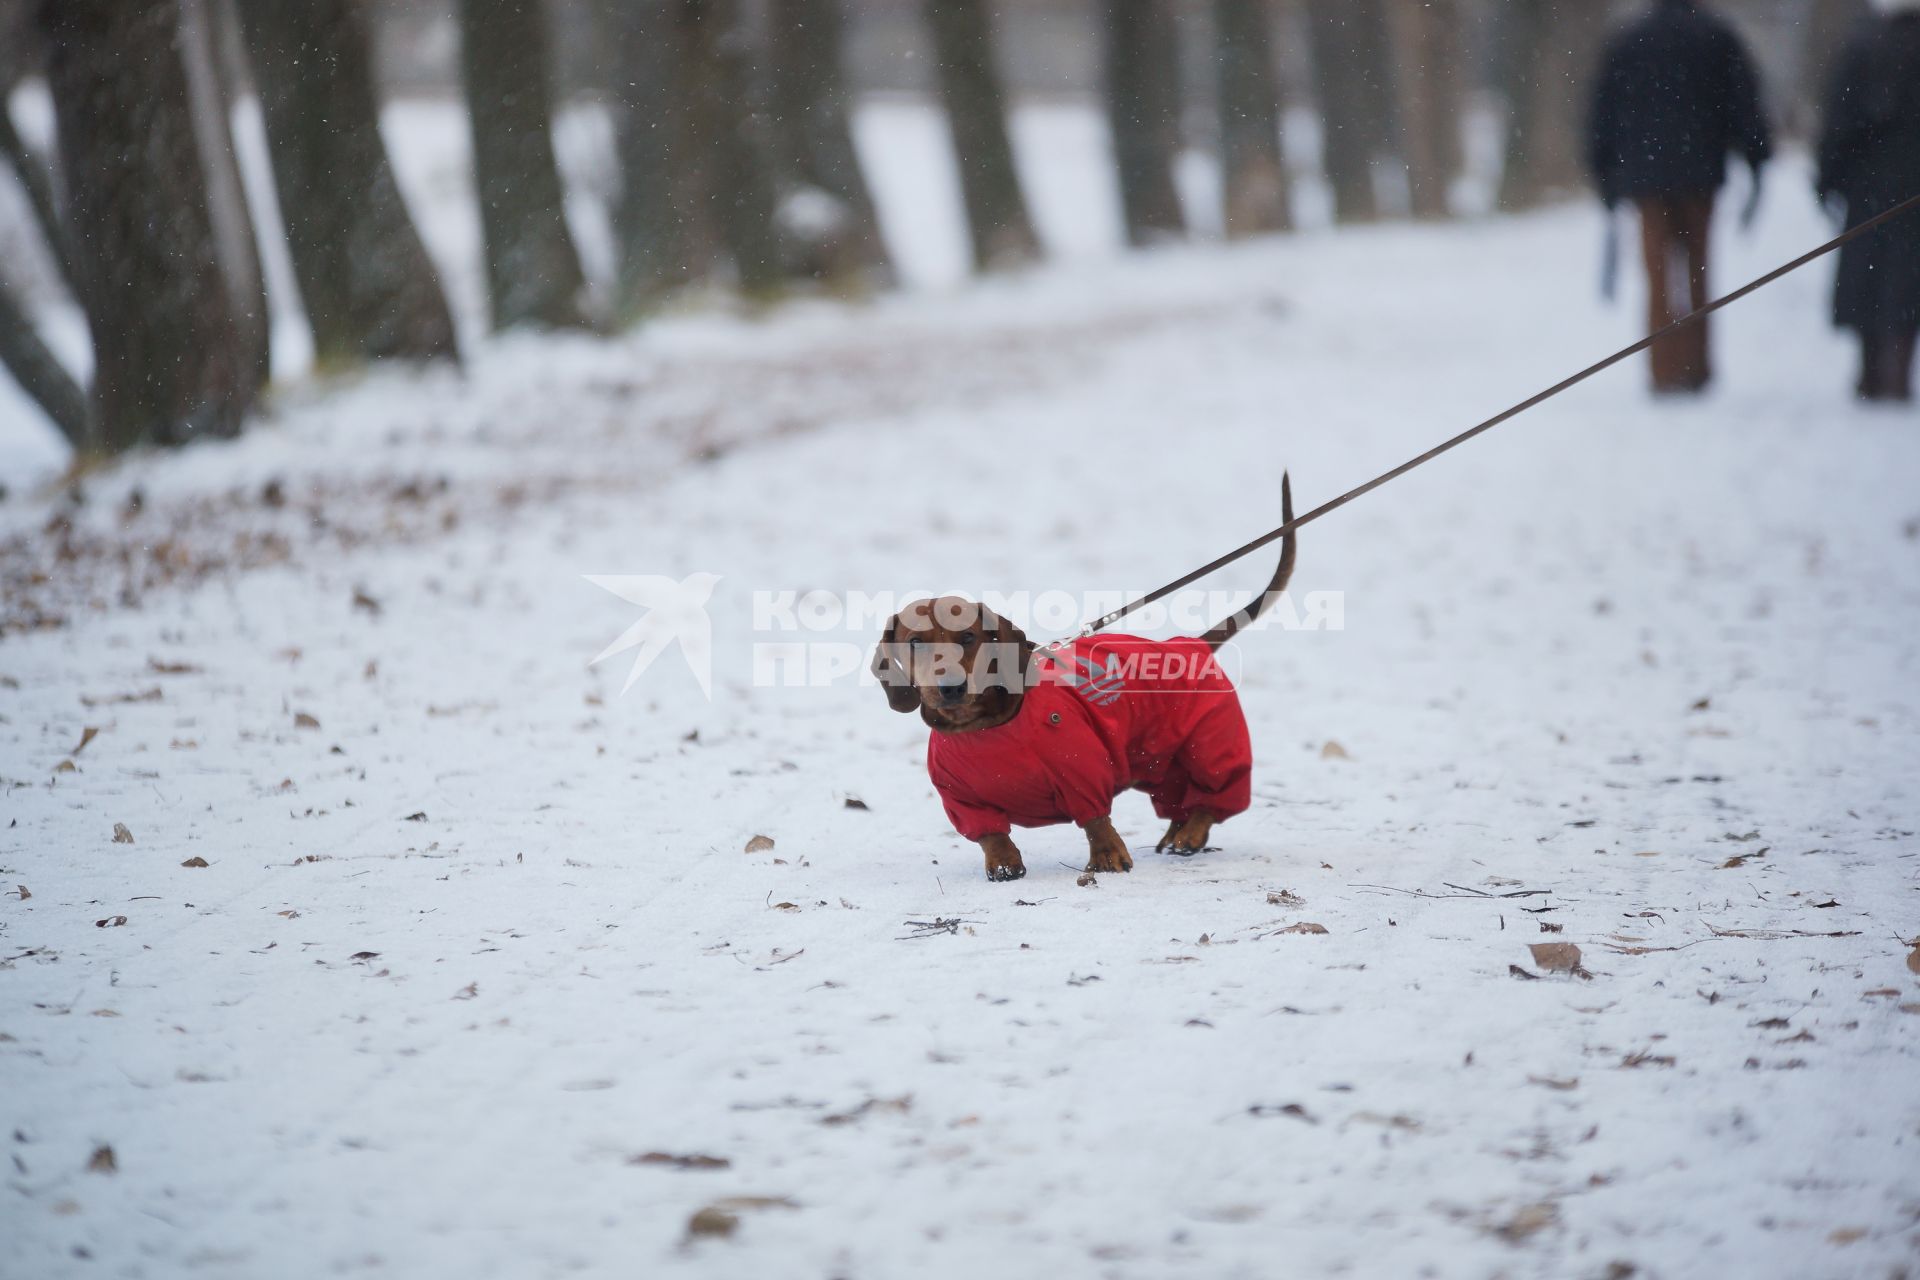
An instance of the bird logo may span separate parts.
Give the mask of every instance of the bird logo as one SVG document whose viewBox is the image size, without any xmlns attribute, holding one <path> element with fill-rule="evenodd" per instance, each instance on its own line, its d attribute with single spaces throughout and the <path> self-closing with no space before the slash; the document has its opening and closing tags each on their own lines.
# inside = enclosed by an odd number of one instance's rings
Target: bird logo
<svg viewBox="0 0 1920 1280">
<path fill-rule="evenodd" d="M 594 665 L 630 649 L 638 649 L 621 692 L 624 696 L 644 672 L 675 640 L 704 695 L 711 701 L 712 627 L 706 608 L 720 577 L 716 574 L 694 573 L 679 581 L 659 575 L 584 575 L 588 581 L 630 603 L 642 607 L 646 612 L 588 664 Z"/>
</svg>

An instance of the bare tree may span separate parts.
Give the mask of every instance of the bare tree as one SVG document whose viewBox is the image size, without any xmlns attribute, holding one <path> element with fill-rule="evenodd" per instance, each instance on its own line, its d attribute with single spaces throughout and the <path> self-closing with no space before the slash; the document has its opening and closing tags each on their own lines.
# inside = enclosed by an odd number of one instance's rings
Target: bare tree
<svg viewBox="0 0 1920 1280">
<path fill-rule="evenodd" d="M 680 48 L 679 12 L 683 0 L 603 0 L 602 17 L 616 52 L 616 138 L 623 188 L 612 213 L 620 260 L 616 306 L 623 318 L 631 319 L 659 296 L 706 274 L 719 252 L 718 240 L 705 206 L 705 167 L 694 151 L 686 79 L 688 68 Z"/>
<path fill-rule="evenodd" d="M 1868 0 L 1809 0 L 1799 61 L 1800 74 L 1795 77 L 1787 112 L 1789 128 L 1802 136 L 1812 136 L 1817 128 L 1817 118 L 1838 57 L 1852 31 L 1872 11 Z"/>
<path fill-rule="evenodd" d="M 1102 0 L 1106 101 L 1120 187 L 1123 216 L 1130 244 L 1142 245 L 1183 234 L 1185 223 L 1172 171 L 1179 140 L 1178 54 L 1171 15 L 1164 0 Z"/>
<path fill-rule="evenodd" d="M 754 109 L 752 43 L 738 0 L 680 0 L 677 18 L 681 56 L 686 60 L 685 86 L 693 150 L 704 166 L 708 213 L 734 266 L 739 286 L 748 294 L 765 295 L 778 289 L 783 276 L 779 241 L 775 221 L 775 199 L 767 145 Z"/>
<path fill-rule="evenodd" d="M 239 6 L 264 114 L 279 203 L 304 306 L 313 328 L 316 362 L 325 367 L 384 357 L 457 357 L 455 332 L 439 278 L 408 213 L 378 129 L 378 111 L 362 9 L 356 0 L 244 0 Z"/>
<path fill-rule="evenodd" d="M 1373 172 L 1376 161 L 1391 148 L 1395 123 L 1392 79 L 1388 55 L 1382 0 L 1307 0 L 1308 29 L 1322 132 L 1323 165 L 1334 195 L 1335 215 L 1338 221 L 1366 221 L 1379 215 Z"/>
<path fill-rule="evenodd" d="M 1583 190 L 1587 182 L 1581 140 L 1595 74 L 1607 32 L 1609 6 L 1588 0 L 1511 0 L 1500 9 L 1501 79 L 1508 105 L 1508 125 L 1499 204 L 1509 210 L 1530 207 Z"/>
<path fill-rule="evenodd" d="M 462 47 L 492 318 L 495 329 L 527 324 L 555 327 L 592 327 L 585 304 L 586 282 L 565 217 L 564 194 L 553 147 L 546 16 L 541 0 L 460 0 Z"/>
<path fill-rule="evenodd" d="M 186 74 L 193 127 L 205 168 L 209 209 L 221 271 L 239 334 L 243 367 L 251 370 L 256 386 L 265 386 L 271 375 L 271 325 L 265 281 L 252 214 L 247 201 L 232 135 L 232 93 L 221 66 L 219 26 L 229 18 L 211 0 L 177 0 L 180 14 L 179 46 Z"/>
<path fill-rule="evenodd" d="M 95 358 L 87 452 L 116 452 L 141 443 L 169 444 L 236 433 L 257 385 L 245 360 L 221 269 L 200 149 L 194 133 L 186 73 L 176 48 L 180 14 L 175 0 L 43 0 L 40 19 L 51 43 L 48 69 L 67 190 L 65 217 L 73 243 L 88 246 L 76 262 Z"/>
<path fill-rule="evenodd" d="M 786 179 L 833 199 L 836 226 L 806 231 L 790 226 L 789 239 L 802 234 L 817 242 L 807 246 L 807 274 L 830 275 L 864 267 L 884 277 L 890 273 L 875 207 L 856 154 L 851 126 L 850 96 L 841 63 L 843 35 L 842 0 L 786 0 L 773 8 L 769 96 L 775 148 Z M 794 223 L 815 220 L 795 218 Z"/>
<path fill-rule="evenodd" d="M 69 372 L 49 350 L 4 280 L 0 280 L 0 362 L 64 435 L 77 453 L 89 447 L 86 397 Z"/>
<path fill-rule="evenodd" d="M 1228 237 L 1291 229 L 1289 188 L 1281 150 L 1280 99 L 1274 71 L 1272 43 L 1264 0 L 1214 0 L 1215 58 L 1217 69 L 1224 221 Z"/>
<path fill-rule="evenodd" d="M 70 289 L 77 290 L 77 278 L 57 199 L 51 159 L 36 152 L 19 136 L 4 104 L 15 84 L 27 76 L 44 70 L 45 54 L 43 34 L 31 19 L 34 5 L 25 0 L 0 0 L 0 154 L 12 167 L 27 196 L 51 260 Z"/>
<path fill-rule="evenodd" d="M 995 63 L 991 21 L 982 0 L 924 0 L 923 12 L 931 37 L 961 183 L 976 270 L 987 271 L 1020 265 L 1040 257 L 1040 248 L 1016 169 L 1007 124 L 1005 95 Z"/>
<path fill-rule="evenodd" d="M 1401 129 L 1402 152 L 1408 177 L 1411 212 L 1418 218 L 1444 218 L 1450 215 L 1449 189 L 1463 162 L 1461 69 L 1464 59 L 1460 12 L 1457 0 L 1389 0 L 1389 15 Z"/>
</svg>

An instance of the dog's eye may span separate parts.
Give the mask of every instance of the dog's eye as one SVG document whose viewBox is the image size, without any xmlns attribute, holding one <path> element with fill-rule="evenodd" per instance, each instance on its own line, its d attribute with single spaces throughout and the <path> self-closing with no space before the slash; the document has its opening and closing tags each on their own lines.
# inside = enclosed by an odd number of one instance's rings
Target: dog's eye
<svg viewBox="0 0 1920 1280">
<path fill-rule="evenodd" d="M 965 632 L 960 635 L 957 640 L 958 644 L 965 649 L 973 646 L 977 638 L 973 632 Z"/>
</svg>

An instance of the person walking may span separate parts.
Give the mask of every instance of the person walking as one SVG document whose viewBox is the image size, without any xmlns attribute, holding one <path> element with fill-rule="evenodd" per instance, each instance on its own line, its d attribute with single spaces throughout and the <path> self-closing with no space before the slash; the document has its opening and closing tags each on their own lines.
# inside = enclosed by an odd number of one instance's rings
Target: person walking
<svg viewBox="0 0 1920 1280">
<path fill-rule="evenodd" d="M 1742 220 L 1749 222 L 1758 203 L 1762 166 L 1771 154 L 1771 137 L 1752 61 L 1740 39 L 1722 19 L 1691 0 L 1655 0 L 1650 10 L 1621 29 L 1608 44 L 1597 79 L 1589 125 L 1589 164 L 1600 195 L 1610 210 L 1625 199 L 1638 206 L 1648 287 L 1648 332 L 1657 331 L 1708 301 L 1709 233 L 1718 190 L 1724 183 L 1729 152 L 1739 152 L 1752 169 L 1752 193 Z M 1711 379 L 1707 324 L 1703 319 L 1654 343 L 1650 349 L 1652 384 L 1657 394 L 1700 392 Z"/>
<path fill-rule="evenodd" d="M 1862 24 L 1839 58 L 1829 88 L 1818 151 L 1817 192 L 1824 203 L 1843 202 L 1846 225 L 1852 227 L 1920 192 L 1920 0 L 1878 0 L 1879 13 Z M 1856 393 L 1866 400 L 1907 402 L 1913 400 L 1913 365 L 1920 324 L 1920 212 L 1906 214 L 1842 247 L 1833 298 L 1833 323 L 1858 332 L 1862 364 Z"/>
</svg>

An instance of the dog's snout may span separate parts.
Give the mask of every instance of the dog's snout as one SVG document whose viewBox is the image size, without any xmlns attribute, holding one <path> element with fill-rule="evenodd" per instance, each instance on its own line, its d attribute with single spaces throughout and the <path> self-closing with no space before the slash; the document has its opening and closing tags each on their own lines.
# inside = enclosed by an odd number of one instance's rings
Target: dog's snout
<svg viewBox="0 0 1920 1280">
<path fill-rule="evenodd" d="M 941 701 L 949 705 L 958 703 L 966 697 L 968 690 L 965 677 L 963 673 L 956 676 L 946 676 L 941 678 L 938 684 Z"/>
</svg>

